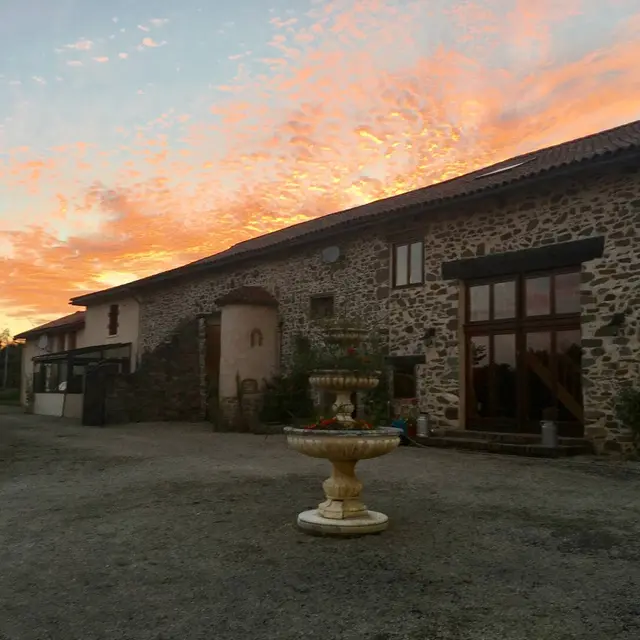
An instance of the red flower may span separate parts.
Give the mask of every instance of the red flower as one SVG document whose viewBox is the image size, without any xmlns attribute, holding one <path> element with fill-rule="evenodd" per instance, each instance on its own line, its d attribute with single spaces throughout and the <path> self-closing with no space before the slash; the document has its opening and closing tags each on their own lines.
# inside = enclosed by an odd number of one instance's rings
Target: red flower
<svg viewBox="0 0 640 640">
<path fill-rule="evenodd" d="M 356 349 L 353 347 L 349 347 L 347 350 L 347 354 L 349 355 L 353 355 L 356 353 Z"/>
</svg>

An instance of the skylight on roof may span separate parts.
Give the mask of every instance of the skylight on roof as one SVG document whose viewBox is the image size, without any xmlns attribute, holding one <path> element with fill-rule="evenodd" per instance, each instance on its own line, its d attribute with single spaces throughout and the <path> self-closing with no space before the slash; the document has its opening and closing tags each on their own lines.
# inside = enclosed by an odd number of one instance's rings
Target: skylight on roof
<svg viewBox="0 0 640 640">
<path fill-rule="evenodd" d="M 487 172 L 474 177 L 477 179 L 489 176 L 508 171 L 530 162 L 534 158 L 529 158 L 522 161 L 504 166 Z"/>
</svg>

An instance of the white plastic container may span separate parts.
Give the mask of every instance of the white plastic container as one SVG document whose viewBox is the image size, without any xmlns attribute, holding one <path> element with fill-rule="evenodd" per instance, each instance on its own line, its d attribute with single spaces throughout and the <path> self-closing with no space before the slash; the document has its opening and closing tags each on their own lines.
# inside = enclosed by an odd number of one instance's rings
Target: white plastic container
<svg viewBox="0 0 640 640">
<path fill-rule="evenodd" d="M 429 436 L 429 423 L 427 414 L 421 413 L 417 420 L 417 437 L 425 438 Z"/>
<path fill-rule="evenodd" d="M 542 420 L 541 423 L 542 445 L 550 447 L 557 447 L 558 443 L 557 426 L 555 422 L 551 420 Z"/>
</svg>

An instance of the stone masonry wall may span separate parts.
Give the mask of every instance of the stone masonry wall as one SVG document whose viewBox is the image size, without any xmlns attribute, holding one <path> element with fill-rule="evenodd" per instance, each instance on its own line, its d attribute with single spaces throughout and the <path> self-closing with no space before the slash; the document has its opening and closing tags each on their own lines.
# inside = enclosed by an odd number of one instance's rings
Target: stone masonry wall
<svg viewBox="0 0 640 640">
<path fill-rule="evenodd" d="M 126 376 L 126 384 L 119 384 L 119 394 L 125 398 L 119 401 L 132 421 L 158 421 L 169 420 L 196 421 L 205 419 L 199 376 L 200 372 L 198 318 L 193 318 L 182 322 L 171 331 L 163 336 L 163 340 L 153 348 L 143 353 L 136 371 Z"/>
<path fill-rule="evenodd" d="M 587 434 L 594 437 L 617 434 L 617 426 L 614 415 L 614 402 L 620 380 L 640 380 L 640 172 L 636 170 L 589 177 L 582 181 L 568 181 L 501 199 L 491 198 L 477 204 L 473 211 L 447 212 L 425 225 L 426 285 L 422 287 L 392 291 L 389 303 L 390 349 L 398 354 L 418 352 L 424 327 L 435 327 L 434 343 L 427 353 L 427 364 L 422 369 L 420 380 L 421 403 L 439 426 L 455 426 L 444 413 L 451 404 L 446 394 L 460 395 L 461 351 L 459 340 L 459 283 L 441 279 L 441 264 L 446 261 L 537 247 L 595 236 L 605 235 L 604 257 L 584 264 L 582 270 L 583 393 Z M 627 312 L 625 323 L 618 336 L 607 336 L 606 326 L 615 312 Z"/>
<path fill-rule="evenodd" d="M 242 285 L 260 285 L 277 297 L 282 324 L 282 354 L 285 364 L 297 332 L 311 333 L 315 324 L 309 320 L 309 299 L 311 295 L 335 294 L 336 309 L 388 332 L 390 355 L 418 355 L 426 353 L 423 338 L 426 327 L 435 329 L 434 341 L 427 351 L 427 364 L 419 367 L 419 392 L 421 408 L 428 411 L 437 426 L 451 426 L 451 396 L 460 396 L 459 302 L 460 283 L 442 280 L 441 264 L 455 259 L 516 250 L 601 235 L 606 237 L 604 257 L 582 265 L 584 403 L 586 420 L 592 431 L 615 433 L 614 398 L 619 380 L 639 378 L 640 349 L 638 331 L 640 323 L 640 173 L 619 170 L 598 176 L 586 175 L 580 180 L 565 180 L 500 197 L 488 196 L 471 205 L 450 207 L 436 214 L 430 213 L 417 222 L 417 233 L 425 239 L 425 285 L 394 290 L 390 288 L 390 252 L 387 234 L 407 226 L 405 219 L 369 235 L 346 236 L 341 241 L 329 240 L 317 246 L 292 251 L 289 255 L 175 283 L 143 296 L 141 307 L 141 348 L 152 351 L 184 320 L 216 311 L 215 300 L 225 293 Z M 627 310 L 626 322 L 618 336 L 601 335 L 612 314 Z M 333 265 L 322 264 L 320 253 L 323 247 L 339 244 L 343 257 Z M 190 374 L 195 385 L 201 385 L 201 370 L 194 369 Z"/>
<path fill-rule="evenodd" d="M 160 291 L 144 294 L 141 315 L 141 341 L 143 350 L 152 349 L 168 335 L 178 323 L 197 315 L 218 312 L 215 301 L 226 293 L 244 285 L 264 287 L 278 300 L 280 316 L 283 322 L 282 333 L 282 352 L 285 357 L 291 353 L 295 333 L 312 331 L 314 324 L 309 317 L 309 297 L 315 295 L 334 294 L 336 313 L 355 317 L 369 326 L 386 325 L 389 270 L 389 255 L 386 242 L 376 236 L 363 240 L 347 238 L 341 241 L 329 240 L 317 246 L 296 251 L 269 261 L 243 265 L 239 268 L 222 272 L 214 272 L 209 276 L 202 276 L 168 286 Z M 321 259 L 321 249 L 334 245 L 340 245 L 341 256 L 335 264 L 324 264 Z"/>
<path fill-rule="evenodd" d="M 296 334 L 313 334 L 318 325 L 310 318 L 310 295 L 334 294 L 334 307 L 337 314 L 357 319 L 369 327 L 386 327 L 389 271 L 389 254 L 386 242 L 375 237 L 366 240 L 347 238 L 336 241 L 330 240 L 311 248 L 307 247 L 271 261 L 244 265 L 239 268 L 190 279 L 144 295 L 141 302 L 140 336 L 143 352 L 153 351 L 171 334 L 176 325 L 190 319 L 218 312 L 216 301 L 223 295 L 243 285 L 260 286 L 272 293 L 279 303 L 278 311 L 281 323 L 281 358 L 285 366 L 294 346 Z M 201 388 L 201 405 L 206 403 L 205 381 L 202 376 L 204 353 L 204 333 L 201 327 L 193 331 L 200 336 L 199 366 L 188 372 L 183 372 L 193 386 Z M 338 244 L 342 255 L 336 263 L 326 264 L 321 261 L 321 249 Z M 177 388 L 161 387 L 166 395 L 175 395 Z"/>
</svg>

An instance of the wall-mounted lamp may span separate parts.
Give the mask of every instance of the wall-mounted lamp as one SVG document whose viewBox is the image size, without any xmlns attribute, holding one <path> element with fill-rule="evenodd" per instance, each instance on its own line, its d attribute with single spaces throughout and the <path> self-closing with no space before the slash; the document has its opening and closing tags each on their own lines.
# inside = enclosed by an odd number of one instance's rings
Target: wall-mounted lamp
<svg viewBox="0 0 640 640">
<path fill-rule="evenodd" d="M 435 335 L 435 328 L 431 327 L 430 327 L 426 329 L 423 337 L 423 341 L 426 347 L 432 346 Z"/>
</svg>

